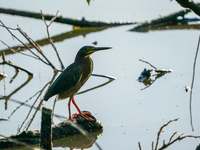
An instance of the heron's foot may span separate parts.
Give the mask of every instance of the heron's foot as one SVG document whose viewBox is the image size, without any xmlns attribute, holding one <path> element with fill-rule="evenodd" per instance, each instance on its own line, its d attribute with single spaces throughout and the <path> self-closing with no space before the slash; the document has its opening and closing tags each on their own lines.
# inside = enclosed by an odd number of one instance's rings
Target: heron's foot
<svg viewBox="0 0 200 150">
<path fill-rule="evenodd" d="M 75 119 L 74 119 L 73 115 L 71 118 L 71 115 L 68 119 L 68 120 L 75 121 L 77 120 Z"/>
<path fill-rule="evenodd" d="M 73 114 L 73 117 L 71 118 L 74 118 L 70 120 L 74 120 L 73 119 L 75 120 L 82 119 L 84 118 L 85 120 L 92 121 L 96 121 L 96 120 L 92 115 L 91 113 L 87 111 L 84 111 L 80 113 Z M 81 118 L 80 119 L 80 117 L 81 117 Z"/>
</svg>

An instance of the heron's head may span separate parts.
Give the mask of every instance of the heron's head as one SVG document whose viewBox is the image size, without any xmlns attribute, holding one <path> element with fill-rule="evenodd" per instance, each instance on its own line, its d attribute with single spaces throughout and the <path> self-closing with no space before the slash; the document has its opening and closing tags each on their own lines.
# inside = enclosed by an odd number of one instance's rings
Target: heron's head
<svg viewBox="0 0 200 150">
<path fill-rule="evenodd" d="M 78 51 L 77 56 L 79 56 L 86 57 L 91 55 L 93 53 L 97 51 L 109 49 L 113 48 L 111 47 L 100 47 L 88 46 L 84 46 Z"/>
</svg>

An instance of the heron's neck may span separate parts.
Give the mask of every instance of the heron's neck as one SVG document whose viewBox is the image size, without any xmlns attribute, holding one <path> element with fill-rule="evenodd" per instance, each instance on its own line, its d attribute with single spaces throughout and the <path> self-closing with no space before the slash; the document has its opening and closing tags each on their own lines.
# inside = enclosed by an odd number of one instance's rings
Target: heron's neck
<svg viewBox="0 0 200 150">
<path fill-rule="evenodd" d="M 86 69 L 88 69 L 91 68 L 89 69 L 93 69 L 93 62 L 90 56 L 84 57 L 80 56 L 76 56 L 75 61 L 76 62 L 81 63 L 83 66 L 88 67 L 90 67 Z"/>
<path fill-rule="evenodd" d="M 85 83 L 90 76 L 93 70 L 93 63 L 92 59 L 88 56 L 86 57 L 77 57 L 75 58 L 75 62 L 79 63 L 81 67 L 80 70 L 81 73 L 82 71 L 82 75 L 81 82 Z"/>
</svg>

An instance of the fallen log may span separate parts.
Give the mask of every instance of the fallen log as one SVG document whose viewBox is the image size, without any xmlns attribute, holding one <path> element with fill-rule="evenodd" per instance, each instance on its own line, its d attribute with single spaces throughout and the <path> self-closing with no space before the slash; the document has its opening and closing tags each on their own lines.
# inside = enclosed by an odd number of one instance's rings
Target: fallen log
<svg viewBox="0 0 200 150">
<path fill-rule="evenodd" d="M 96 138 L 97 140 L 98 135 L 102 133 L 103 128 L 100 122 L 97 121 L 95 117 L 90 114 L 86 115 L 94 120 L 87 120 L 76 114 L 71 118 L 76 120 L 76 122 L 67 120 L 60 123 L 52 127 L 52 138 L 53 146 L 55 142 L 56 147 L 63 146 L 63 144 L 65 144 L 65 146 L 70 145 L 74 145 L 74 147 L 78 147 L 81 145 L 75 145 L 75 143 L 80 144 L 80 136 L 84 136 L 86 140 L 86 142 L 90 142 L 91 144 L 95 143 Z M 7 148 L 11 148 L 15 147 L 15 149 L 19 148 L 23 146 L 30 147 L 39 147 L 40 138 L 41 134 L 39 130 L 31 131 L 33 130 L 29 131 L 23 131 L 22 133 L 14 135 L 0 139 L 0 149 Z M 81 130 L 75 127 L 77 126 L 88 133 L 88 135 L 83 135 Z M 72 142 L 71 138 L 75 139 L 73 140 Z M 76 139 L 77 141 L 76 143 L 74 140 Z M 68 141 L 64 143 L 63 142 L 62 141 Z M 82 145 L 86 145 L 83 142 Z M 77 136 L 77 140 L 76 137 L 76 135 Z M 72 143 L 69 142 L 71 141 Z"/>
</svg>

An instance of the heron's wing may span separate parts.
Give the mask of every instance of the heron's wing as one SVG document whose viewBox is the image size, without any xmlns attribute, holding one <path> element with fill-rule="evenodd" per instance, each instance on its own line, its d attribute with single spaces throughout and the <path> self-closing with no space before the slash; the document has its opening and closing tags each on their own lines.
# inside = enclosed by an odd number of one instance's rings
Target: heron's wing
<svg viewBox="0 0 200 150">
<path fill-rule="evenodd" d="M 44 99 L 47 100 L 52 96 L 58 94 L 62 93 L 62 92 L 66 91 L 75 85 L 81 78 L 82 74 L 80 73 L 81 65 L 79 63 L 75 62 L 74 63 L 67 67 L 58 77 L 53 83 L 49 89 L 48 90 L 46 94 Z"/>
</svg>

